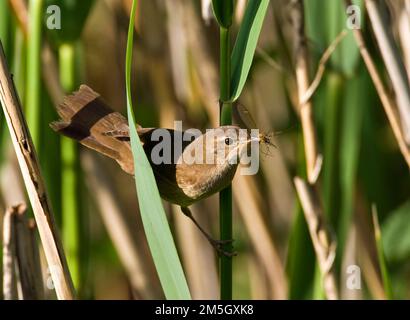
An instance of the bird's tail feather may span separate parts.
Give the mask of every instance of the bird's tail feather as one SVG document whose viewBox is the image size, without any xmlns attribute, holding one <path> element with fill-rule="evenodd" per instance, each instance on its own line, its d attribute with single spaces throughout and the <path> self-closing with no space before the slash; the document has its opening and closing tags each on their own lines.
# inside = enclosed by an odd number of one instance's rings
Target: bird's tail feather
<svg viewBox="0 0 410 320">
<path fill-rule="evenodd" d="M 130 146 L 128 120 L 119 113 L 112 110 L 101 98 L 99 94 L 86 85 L 81 85 L 79 90 L 70 95 L 65 97 L 64 101 L 57 107 L 57 111 L 61 118 L 61 120 L 53 122 L 50 125 L 53 130 L 78 141 L 82 144 L 103 154 L 116 160 L 125 172 L 130 174 L 134 174 L 133 159 Z"/>
</svg>

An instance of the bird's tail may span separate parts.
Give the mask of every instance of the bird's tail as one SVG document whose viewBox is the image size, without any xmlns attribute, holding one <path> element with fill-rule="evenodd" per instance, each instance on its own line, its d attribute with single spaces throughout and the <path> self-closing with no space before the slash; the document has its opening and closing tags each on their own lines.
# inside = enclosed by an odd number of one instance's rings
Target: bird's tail
<svg viewBox="0 0 410 320">
<path fill-rule="evenodd" d="M 63 102 L 57 107 L 57 111 L 61 118 L 61 120 L 53 122 L 50 125 L 53 130 L 78 141 L 82 144 L 103 154 L 117 161 L 124 171 L 130 174 L 134 174 L 133 158 L 130 145 L 129 130 L 127 119 L 119 113 L 112 110 L 101 98 L 99 94 L 86 85 L 81 85 L 79 90 L 70 95 L 65 97 Z"/>
</svg>

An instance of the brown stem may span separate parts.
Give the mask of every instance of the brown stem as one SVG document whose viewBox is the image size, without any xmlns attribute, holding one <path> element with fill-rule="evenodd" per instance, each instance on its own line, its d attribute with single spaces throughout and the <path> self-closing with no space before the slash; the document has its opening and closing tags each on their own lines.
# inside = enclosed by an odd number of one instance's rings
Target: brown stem
<svg viewBox="0 0 410 320">
<path fill-rule="evenodd" d="M 43 291 L 41 269 L 35 264 L 39 261 L 35 256 L 36 252 L 32 251 L 36 243 L 31 241 L 35 239 L 31 235 L 32 231 L 29 227 L 29 222 L 27 216 L 26 205 L 23 204 L 16 207 L 15 222 L 16 248 L 16 252 L 17 262 L 21 284 L 23 300 L 33 300 L 44 299 L 44 293 Z"/>
<path fill-rule="evenodd" d="M 295 58 L 296 78 L 298 90 L 300 113 L 304 140 L 304 144 L 306 161 L 308 181 L 313 185 L 316 181 L 320 170 L 321 158 L 318 154 L 318 150 L 316 132 L 313 117 L 313 108 L 311 100 L 303 101 L 306 94 L 310 87 L 308 54 L 307 45 L 307 40 L 305 35 L 304 20 L 304 8 L 302 0 L 292 0 L 292 21 L 294 29 L 295 44 L 294 42 Z"/>
<path fill-rule="evenodd" d="M 361 54 L 375 87 L 383 106 L 393 131 L 395 137 L 398 143 L 401 152 L 408 166 L 410 167 L 410 150 L 406 143 L 403 132 L 401 128 L 400 121 L 399 117 L 397 113 L 397 108 L 389 95 L 377 70 L 377 68 L 366 46 L 362 32 L 360 29 L 353 29 L 353 33 Z M 352 4 L 351 0 L 345 0 L 347 6 L 353 5 Z"/>
<path fill-rule="evenodd" d="M 37 156 L 22 110 L 7 64 L 2 44 L 0 44 L 0 98 L 10 134 L 20 167 L 28 195 L 31 203 L 48 264 L 57 294 L 59 299 L 74 299 L 74 292 L 72 282 L 61 242 L 54 219 L 49 199 L 46 191 Z"/>
<path fill-rule="evenodd" d="M 326 224 L 320 203 L 312 186 L 307 183 L 299 177 L 295 177 L 294 181 L 296 188 L 305 216 L 306 221 L 308 225 L 310 234 L 319 265 L 323 278 L 324 291 L 328 299 L 333 300 L 338 299 L 338 292 L 336 282 L 336 277 L 334 271 L 334 261 L 336 253 L 336 245 Z"/>
<path fill-rule="evenodd" d="M 386 22 L 377 3 L 373 0 L 366 0 L 365 3 L 372 27 L 381 53 L 395 93 L 398 110 L 401 118 L 401 122 L 403 131 L 407 144 L 410 144 L 410 89 L 404 65 L 397 48 L 394 42 L 392 34 L 388 32 L 388 28 L 386 28 Z"/>
</svg>

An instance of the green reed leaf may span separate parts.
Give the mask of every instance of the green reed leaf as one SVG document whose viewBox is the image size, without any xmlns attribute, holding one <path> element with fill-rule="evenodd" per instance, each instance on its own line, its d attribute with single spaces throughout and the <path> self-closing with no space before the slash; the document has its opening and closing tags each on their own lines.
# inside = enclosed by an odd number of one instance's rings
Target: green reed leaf
<svg viewBox="0 0 410 320">
<path fill-rule="evenodd" d="M 231 101 L 234 101 L 238 98 L 242 91 L 251 67 L 258 40 L 269 3 L 269 0 L 250 0 L 246 8 L 243 20 L 241 24 L 234 48 L 232 54 L 231 97 Z"/>
<path fill-rule="evenodd" d="M 226 28 L 230 27 L 232 23 L 232 18 L 234 10 L 234 7 L 233 0 L 212 0 L 212 6 L 215 18 L 217 19 L 218 23 L 221 27 Z"/>
<path fill-rule="evenodd" d="M 131 146 L 134 159 L 135 179 L 141 215 L 147 240 L 161 284 L 167 299 L 191 299 L 189 290 L 166 217 L 161 200 L 152 169 L 143 149 L 136 130 L 134 111 L 132 106 L 131 85 L 131 74 L 134 22 L 137 1 L 133 0 L 127 39 L 126 68 L 127 111 L 130 130 Z"/>
</svg>

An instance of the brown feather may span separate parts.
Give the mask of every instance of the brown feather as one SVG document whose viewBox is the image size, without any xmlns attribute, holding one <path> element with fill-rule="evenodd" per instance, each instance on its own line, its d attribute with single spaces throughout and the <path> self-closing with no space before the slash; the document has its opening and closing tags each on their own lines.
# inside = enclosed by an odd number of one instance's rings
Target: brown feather
<svg viewBox="0 0 410 320">
<path fill-rule="evenodd" d="M 100 97 L 101 96 L 86 85 L 81 85 L 78 91 L 70 95 L 65 97 L 64 101 L 57 107 L 57 111 L 62 120 L 51 123 L 50 125 L 53 130 L 78 141 L 82 144 L 103 154 L 116 160 L 125 172 L 130 174 L 134 174 L 133 161 L 129 139 L 121 139 L 106 133 L 118 131 L 122 132 L 122 136 L 129 135 L 128 123 L 126 118 L 119 113 L 110 109 Z"/>
<path fill-rule="evenodd" d="M 66 97 L 63 102 L 57 107 L 57 111 L 62 119 L 49 124 L 55 131 L 78 141 L 82 144 L 107 156 L 117 161 L 123 170 L 132 175 L 134 174 L 133 156 L 131 151 L 128 122 L 126 118 L 119 113 L 112 110 L 108 107 L 98 94 L 86 85 L 82 85 L 78 91 Z M 144 150 L 151 164 L 161 196 L 166 200 L 185 207 L 220 190 L 228 185 L 234 176 L 237 166 L 226 163 L 222 165 L 206 164 L 188 164 L 184 163 L 154 164 L 151 158 L 151 152 L 158 141 L 152 141 L 151 136 L 155 128 L 143 128 L 137 125 L 137 132 L 143 145 Z M 206 133 L 192 142 L 183 140 L 182 151 L 184 153 L 193 151 L 198 143 L 204 142 Z M 170 129 L 165 129 L 170 133 L 172 142 L 176 132 Z M 172 154 L 171 159 L 180 158 L 181 154 L 174 155 L 174 151 L 171 147 Z M 240 129 L 234 126 L 221 127 L 221 129 Z M 212 154 L 215 150 L 203 150 Z M 202 148 L 206 148 L 205 142 Z M 192 148 L 187 149 L 188 145 Z"/>
</svg>

